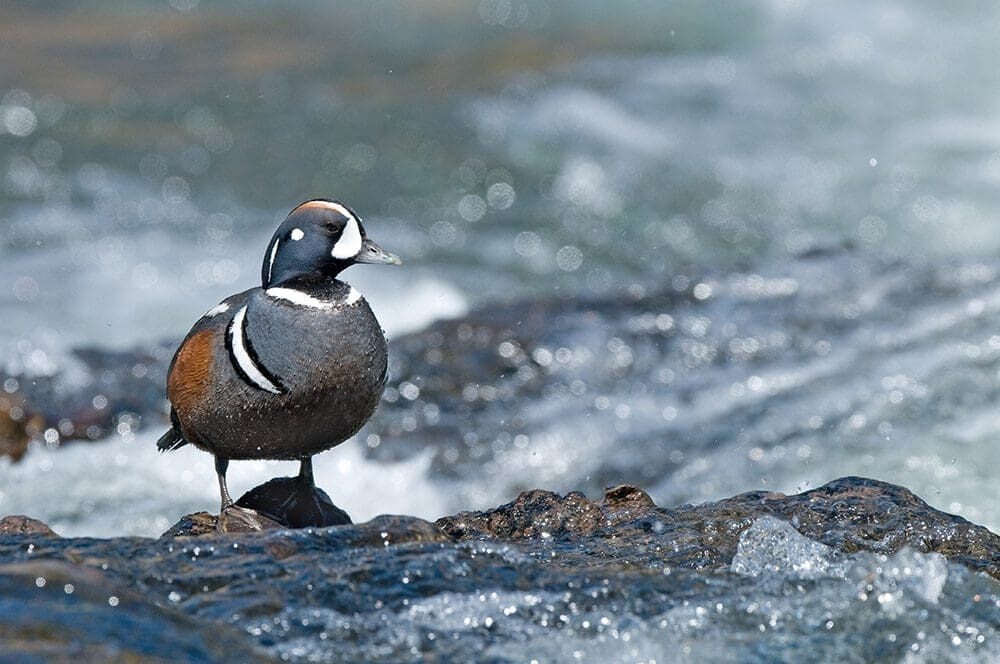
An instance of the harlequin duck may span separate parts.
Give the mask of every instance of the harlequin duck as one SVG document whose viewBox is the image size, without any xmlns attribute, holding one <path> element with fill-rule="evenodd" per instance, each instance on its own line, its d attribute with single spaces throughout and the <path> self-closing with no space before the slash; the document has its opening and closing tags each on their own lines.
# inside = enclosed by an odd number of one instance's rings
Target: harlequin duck
<svg viewBox="0 0 1000 664">
<path fill-rule="evenodd" d="M 197 321 L 174 355 L 168 374 L 167 392 L 171 405 L 172 428 L 157 442 L 162 452 L 190 443 L 214 455 L 222 501 L 219 529 L 261 529 L 262 521 L 254 510 L 234 505 L 226 486 L 226 472 L 230 459 L 288 459 L 301 461 L 297 494 L 288 501 L 314 496 L 315 507 L 304 525 L 329 525 L 325 495 L 313 485 L 311 456 L 342 443 L 357 432 L 373 414 L 384 390 L 387 370 L 387 348 L 382 329 L 361 293 L 337 278 L 340 272 L 356 263 L 401 264 L 401 260 L 368 238 L 358 216 L 342 202 L 317 198 L 295 207 L 278 227 L 266 249 L 261 272 L 262 285 L 228 297 Z"/>
</svg>

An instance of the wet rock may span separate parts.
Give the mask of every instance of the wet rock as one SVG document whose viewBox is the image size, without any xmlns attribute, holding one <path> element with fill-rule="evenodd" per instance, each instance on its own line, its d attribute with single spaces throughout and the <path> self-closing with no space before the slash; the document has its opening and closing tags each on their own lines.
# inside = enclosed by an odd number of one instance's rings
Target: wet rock
<svg viewBox="0 0 1000 664">
<path fill-rule="evenodd" d="M 759 638 L 753 607 L 793 602 L 769 630 L 817 648 L 815 619 L 863 622 L 847 628 L 850 635 L 888 624 L 896 635 L 915 629 L 930 635 L 918 648 L 947 647 L 953 626 L 985 637 L 968 641 L 971 655 L 989 658 L 1000 620 L 1000 537 L 983 528 L 932 508 L 904 488 L 863 478 L 844 478 L 797 496 L 753 491 L 709 504 L 661 508 L 636 486 L 617 486 L 597 502 L 579 494 L 532 490 L 495 509 L 456 514 L 433 523 L 407 516 L 384 516 L 356 525 L 219 534 L 212 514 L 188 515 L 160 538 L 68 539 L 28 534 L 15 527 L 0 534 L 0 607 L 6 616 L 0 637 L 15 656 L 60 656 L 70 649 L 97 657 L 118 651 L 141 658 L 242 659 L 263 654 L 294 660 L 503 660 L 546 652 L 553 639 L 600 658 L 605 628 L 640 639 L 651 629 L 667 629 L 650 643 L 674 643 L 671 629 L 690 630 L 693 607 L 711 606 L 717 620 L 744 616 L 710 639 Z M 909 641 L 869 651 L 863 642 L 850 652 L 898 658 L 908 653 Z M 822 639 L 844 639 L 846 634 L 825 628 Z M 888 615 L 880 605 L 890 601 L 900 608 Z M 809 574 L 784 578 L 803 568 Z"/>
<path fill-rule="evenodd" d="M 0 565 L 0 609 L 5 617 L 0 623 L 0 639 L 4 660 L 15 661 L 128 661 L 163 662 L 268 661 L 267 656 L 232 627 L 215 622 L 209 623 L 161 605 L 90 566 L 55 560 L 27 560 Z"/>
<path fill-rule="evenodd" d="M 513 502 L 485 512 L 465 512 L 436 521 L 439 527 L 457 540 L 483 539 L 514 540 L 552 539 L 579 542 L 578 551 L 589 557 L 613 558 L 627 552 L 630 560 L 642 564 L 653 563 L 694 568 L 711 568 L 731 563 L 742 532 L 756 519 L 768 515 L 790 522 L 803 535 L 845 553 L 865 551 L 891 554 L 906 546 L 922 552 L 935 552 L 966 566 L 1000 579 L 1000 536 L 962 518 L 933 509 L 906 488 L 874 480 L 850 477 L 839 479 L 817 489 L 792 496 L 765 492 L 750 492 L 712 503 L 667 509 L 656 507 L 643 491 L 627 485 L 608 490 L 602 503 L 593 502 L 577 492 L 562 496 L 546 491 L 524 492 Z M 672 551 L 668 558 L 659 556 L 659 545 L 669 543 Z"/>
<path fill-rule="evenodd" d="M 297 477 L 282 477 L 273 479 L 248 491 L 235 502 L 238 506 L 253 510 L 282 526 L 294 528 L 313 527 L 325 527 L 350 524 L 352 521 L 347 513 L 333 504 L 326 492 Z"/>
<path fill-rule="evenodd" d="M 163 534 L 161 537 L 171 538 L 178 537 L 195 537 L 203 535 L 214 534 L 217 532 L 217 526 L 218 516 L 203 511 L 187 515 L 183 517 Z"/>
<path fill-rule="evenodd" d="M 11 535 L 31 535 L 51 537 L 59 537 L 47 524 L 42 521 L 21 515 L 9 515 L 0 519 L 0 536 Z"/>
</svg>

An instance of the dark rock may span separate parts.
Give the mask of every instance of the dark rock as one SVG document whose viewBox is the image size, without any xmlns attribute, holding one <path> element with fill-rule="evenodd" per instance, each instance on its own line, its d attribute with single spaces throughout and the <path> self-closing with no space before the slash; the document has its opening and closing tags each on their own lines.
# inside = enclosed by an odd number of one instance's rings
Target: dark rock
<svg viewBox="0 0 1000 664">
<path fill-rule="evenodd" d="M 520 643 L 535 656 L 558 658 L 551 639 L 600 644 L 601 634 L 585 625 L 607 624 L 609 629 L 642 635 L 641 626 L 664 623 L 688 630 L 687 612 L 703 606 L 725 608 L 715 619 L 736 621 L 724 629 L 743 629 L 737 617 L 752 621 L 746 632 L 734 636 L 760 639 L 753 613 L 763 603 L 793 602 L 785 617 L 769 629 L 817 647 L 815 621 L 835 609 L 839 620 L 867 620 L 847 634 L 886 624 L 895 632 L 920 629 L 949 648 L 949 634 L 935 626 L 954 621 L 987 634 L 1000 621 L 1000 537 L 968 521 L 933 509 L 904 488 L 861 478 L 844 478 L 812 491 L 792 496 L 755 491 L 708 504 L 657 508 L 643 491 L 629 485 L 608 490 L 600 502 L 572 493 L 524 492 L 508 505 L 439 519 L 435 524 L 414 517 L 381 516 L 365 524 L 218 534 L 214 517 L 204 513 L 187 516 L 160 538 L 68 539 L 24 534 L 16 528 L 0 533 L 0 629 L 6 655 L 16 657 L 64 657 L 71 652 L 94 659 L 116 654 L 137 659 L 242 660 L 264 653 L 292 660 L 515 660 L 526 652 L 509 650 Z M 746 529 L 770 517 L 829 547 L 840 558 L 822 569 L 846 569 L 847 578 L 784 582 L 778 571 L 756 577 L 729 571 Z M 903 558 L 904 566 L 913 579 L 891 577 L 893 567 L 862 560 L 858 572 L 841 565 L 852 551 L 888 554 L 904 549 L 940 553 L 957 565 L 933 559 Z M 911 601 L 900 594 L 913 585 L 918 609 L 890 615 L 858 595 L 887 593 L 894 601 Z M 851 652 L 899 660 L 910 642 L 870 650 L 863 641 Z M 757 556 L 769 556 L 767 527 L 754 526 Z M 753 570 L 780 570 L 796 553 L 786 548 L 771 566 L 753 562 Z M 969 640 L 972 651 L 988 658 L 990 652 Z M 786 546 L 794 531 L 783 532 L 778 546 Z M 825 629 L 823 639 L 847 638 Z M 800 628 L 791 616 L 804 614 Z"/>
<path fill-rule="evenodd" d="M 352 521 L 347 513 L 333 504 L 329 497 L 324 491 L 297 477 L 282 477 L 273 479 L 248 491 L 235 503 L 239 506 L 253 510 L 286 527 L 296 528 L 311 527 L 325 527 L 350 524 Z"/>
<path fill-rule="evenodd" d="M 0 519 L 0 537 L 8 535 L 35 535 L 47 537 L 59 537 L 48 525 L 41 521 L 22 515 L 10 515 Z"/>
<path fill-rule="evenodd" d="M 126 587 L 93 567 L 56 560 L 28 560 L 0 565 L 0 609 L 5 617 L 0 623 L 0 640 L 4 661 L 69 661 L 170 662 L 267 661 L 267 657 L 235 629 L 227 625 L 203 620 L 163 607 L 142 593 Z"/>
<path fill-rule="evenodd" d="M 187 537 L 194 537 L 216 533 L 218 517 L 207 512 L 202 511 L 186 515 L 160 536 L 164 538 Z"/>
<path fill-rule="evenodd" d="M 905 488 L 874 480 L 850 477 L 833 481 L 817 489 L 788 497 L 780 493 L 752 492 L 708 504 L 667 509 L 656 507 L 643 490 L 624 485 L 609 490 L 603 503 L 597 503 L 576 492 L 563 496 L 544 491 L 524 492 L 513 502 L 485 512 L 466 512 L 437 520 L 437 526 L 456 539 L 536 540 L 549 538 L 580 543 L 577 551 L 588 557 L 611 559 L 627 553 L 632 562 L 646 564 L 658 559 L 665 565 L 711 569 L 731 562 L 741 534 L 756 519 L 767 514 L 792 523 L 801 534 L 845 553 L 860 551 L 893 553 L 906 546 L 922 552 L 937 552 L 956 562 L 1000 579 L 1000 536 L 962 518 L 933 509 Z M 673 553 L 667 558 L 660 557 L 659 545 L 669 543 Z"/>
</svg>

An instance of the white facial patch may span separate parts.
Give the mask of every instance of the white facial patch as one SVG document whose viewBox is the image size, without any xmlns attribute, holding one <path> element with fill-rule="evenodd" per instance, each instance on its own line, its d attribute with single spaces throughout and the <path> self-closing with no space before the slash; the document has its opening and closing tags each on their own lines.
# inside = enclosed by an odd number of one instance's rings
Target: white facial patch
<svg viewBox="0 0 1000 664">
<path fill-rule="evenodd" d="M 247 307 L 243 306 L 235 315 L 228 331 L 229 337 L 229 343 L 236 366 L 240 373 L 248 379 L 250 383 L 259 388 L 275 394 L 281 394 L 281 389 L 272 382 L 264 373 L 251 356 L 246 344 L 244 327 Z"/>
<path fill-rule="evenodd" d="M 293 241 L 297 241 L 301 240 L 304 236 L 304 232 L 298 228 L 294 228 L 291 232 L 290 236 Z"/>
<path fill-rule="evenodd" d="M 290 302 L 295 305 L 319 309 L 329 309 L 333 307 L 331 303 L 323 301 L 308 294 L 291 288 L 273 287 L 265 291 L 266 295 L 277 299 L 281 299 Z"/>
<path fill-rule="evenodd" d="M 362 239 L 358 222 L 356 218 L 347 211 L 347 223 L 340 237 L 334 246 L 331 252 L 332 257 L 338 259 L 347 259 L 355 257 L 360 251 L 362 247 Z"/>
</svg>

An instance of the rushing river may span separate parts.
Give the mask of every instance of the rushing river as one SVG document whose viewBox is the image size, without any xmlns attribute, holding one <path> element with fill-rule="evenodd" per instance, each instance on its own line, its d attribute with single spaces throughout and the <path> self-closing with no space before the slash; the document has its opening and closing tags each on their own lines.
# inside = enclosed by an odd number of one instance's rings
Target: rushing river
<svg viewBox="0 0 1000 664">
<path fill-rule="evenodd" d="M 88 382 L 69 350 L 81 347 L 127 349 L 180 338 L 197 317 L 227 294 L 255 285 L 264 245 L 288 209 L 310 196 L 342 197 L 364 216 L 370 234 L 407 261 L 404 270 L 351 269 L 345 276 L 367 296 L 391 339 L 499 302 L 554 296 L 572 301 L 641 302 L 660 293 L 685 294 L 675 305 L 639 315 L 595 319 L 610 328 L 557 330 L 542 340 L 574 396 L 523 397 L 523 438 L 509 437 L 486 415 L 468 421 L 475 442 L 452 454 L 403 434 L 391 408 L 370 434 L 317 458 L 317 480 L 358 521 L 389 511 L 433 518 L 459 509 L 500 504 L 525 488 L 597 491 L 613 480 L 642 484 L 661 505 L 714 499 L 759 488 L 793 492 L 853 473 L 902 484 L 938 507 L 1000 531 L 996 441 L 1000 428 L 1000 129 L 999 8 L 988 3 L 761 1 L 715 6 L 699 2 L 555 3 L 485 0 L 480 3 L 301 5 L 171 2 L 0 9 L 0 367 L 6 376 L 60 376 L 68 389 Z M 66 535 L 157 535 L 185 512 L 216 507 L 211 458 L 195 449 L 157 456 L 153 443 L 165 425 L 148 415 L 138 431 L 127 422 L 104 440 L 57 449 L 58 434 L 16 464 L 0 461 L 0 513 L 30 513 Z M 269 462 L 234 463 L 230 479 L 239 491 L 292 468 Z M 639 645 L 657 643 L 656 625 L 635 616 Z M 643 356 L 642 329 L 675 337 Z M 474 601 L 460 597 L 432 609 L 447 616 Z M 543 651 L 548 632 L 538 628 L 529 639 Z M 616 374 L 613 359 L 628 355 L 629 366 Z M 936 578 L 938 561 L 918 561 Z M 424 390 L 420 408 L 435 408 Z"/>
</svg>

